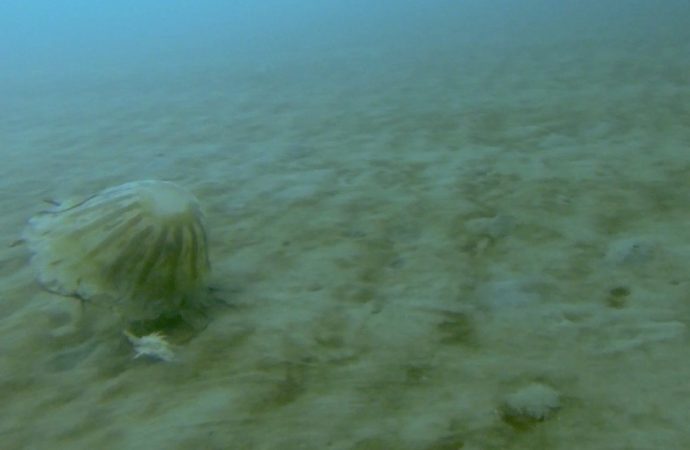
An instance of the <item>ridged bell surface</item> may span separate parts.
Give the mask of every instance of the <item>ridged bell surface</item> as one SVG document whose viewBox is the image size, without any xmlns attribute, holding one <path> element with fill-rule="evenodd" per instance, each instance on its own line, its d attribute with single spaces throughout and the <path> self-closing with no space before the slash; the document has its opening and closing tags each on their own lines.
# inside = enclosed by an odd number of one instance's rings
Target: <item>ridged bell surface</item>
<svg viewBox="0 0 690 450">
<path fill-rule="evenodd" d="M 171 182 L 148 180 L 128 183 L 107 189 L 78 202 L 59 205 L 32 218 L 23 235 L 32 253 L 31 261 L 40 283 L 49 290 L 66 295 L 74 295 L 84 299 L 105 298 L 127 306 L 127 311 L 140 316 L 153 316 L 175 308 L 185 301 L 189 301 L 202 286 L 210 269 L 204 220 L 199 203 L 192 194 Z"/>
</svg>

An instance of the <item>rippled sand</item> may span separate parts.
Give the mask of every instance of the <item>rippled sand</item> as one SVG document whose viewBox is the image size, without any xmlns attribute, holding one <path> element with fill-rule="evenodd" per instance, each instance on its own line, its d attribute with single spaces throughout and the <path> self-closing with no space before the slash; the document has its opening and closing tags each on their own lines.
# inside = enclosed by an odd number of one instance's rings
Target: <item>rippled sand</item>
<svg viewBox="0 0 690 450">
<path fill-rule="evenodd" d="M 669 46 L 664 53 L 628 47 L 599 49 L 583 45 L 509 49 L 503 52 L 423 53 L 391 57 L 359 51 L 322 58 L 208 67 L 187 73 L 122 76 L 12 90 L 3 101 L 0 230 L 7 243 L 0 253 L 2 288 L 0 307 L 0 448 L 5 449 L 203 449 L 690 449 L 688 429 L 690 350 L 688 346 L 690 231 L 690 122 L 687 45 Z M 169 364 L 137 358 L 109 309 L 46 293 L 34 282 L 23 244 L 10 246 L 44 200 L 82 196 L 119 183 L 146 178 L 168 179 L 192 191 L 204 206 L 209 226 L 214 289 L 229 305 L 213 309 L 209 326 L 176 349 L 177 361 Z"/>
</svg>

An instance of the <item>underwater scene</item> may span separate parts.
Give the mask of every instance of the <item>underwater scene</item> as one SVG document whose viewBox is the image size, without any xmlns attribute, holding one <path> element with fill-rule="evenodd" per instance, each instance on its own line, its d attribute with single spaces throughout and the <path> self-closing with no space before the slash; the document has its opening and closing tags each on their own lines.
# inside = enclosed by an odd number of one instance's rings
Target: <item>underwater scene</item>
<svg viewBox="0 0 690 450">
<path fill-rule="evenodd" d="M 6 0 L 0 4 L 0 236 L 0 450 L 173 450 L 681 450 L 690 448 L 690 7 L 688 1 L 270 0 L 156 0 L 88 1 Z"/>
</svg>

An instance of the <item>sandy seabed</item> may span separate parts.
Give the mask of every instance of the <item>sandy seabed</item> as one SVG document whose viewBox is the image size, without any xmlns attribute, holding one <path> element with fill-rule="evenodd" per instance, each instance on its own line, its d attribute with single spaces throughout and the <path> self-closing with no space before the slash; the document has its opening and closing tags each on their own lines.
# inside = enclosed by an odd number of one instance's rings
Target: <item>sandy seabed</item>
<svg viewBox="0 0 690 450">
<path fill-rule="evenodd" d="M 412 450 L 489 449 L 690 449 L 690 347 L 687 340 L 690 317 L 690 70 L 687 45 L 666 48 L 664 52 L 598 50 L 584 45 L 574 48 L 537 48 L 506 52 L 390 58 L 367 52 L 319 58 L 125 78 L 112 77 L 84 83 L 13 88 L 3 101 L 0 229 L 7 242 L 0 252 L 0 449 L 16 449 L 382 449 Z M 177 361 L 169 364 L 137 358 L 107 310 L 45 292 L 35 283 L 25 246 L 14 244 L 28 218 L 43 208 L 42 200 L 84 195 L 127 181 L 152 178 L 172 181 L 192 191 L 203 204 L 209 225 L 213 284 L 229 305 L 215 309 L 207 327 L 176 349 Z"/>
</svg>

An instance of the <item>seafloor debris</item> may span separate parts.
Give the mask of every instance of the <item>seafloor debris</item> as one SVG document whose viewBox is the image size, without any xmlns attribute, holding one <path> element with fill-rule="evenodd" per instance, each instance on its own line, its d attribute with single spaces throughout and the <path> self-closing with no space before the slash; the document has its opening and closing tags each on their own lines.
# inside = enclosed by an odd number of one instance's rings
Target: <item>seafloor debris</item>
<svg viewBox="0 0 690 450">
<path fill-rule="evenodd" d="M 551 387 L 540 383 L 532 383 L 505 397 L 500 408 L 500 413 L 503 420 L 515 428 L 526 428 L 538 422 L 542 422 L 552 417 L 561 407 L 561 399 L 560 393 Z"/>
<path fill-rule="evenodd" d="M 175 361 L 175 355 L 170 345 L 162 333 L 156 332 L 139 337 L 135 335 L 127 330 L 124 330 L 124 334 L 133 346 L 136 354 L 135 354 L 134 358 L 144 357 L 150 359 L 159 361 L 170 362 Z"/>
</svg>

